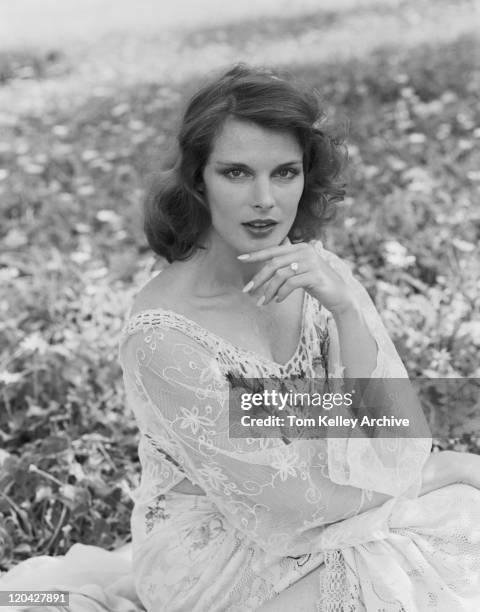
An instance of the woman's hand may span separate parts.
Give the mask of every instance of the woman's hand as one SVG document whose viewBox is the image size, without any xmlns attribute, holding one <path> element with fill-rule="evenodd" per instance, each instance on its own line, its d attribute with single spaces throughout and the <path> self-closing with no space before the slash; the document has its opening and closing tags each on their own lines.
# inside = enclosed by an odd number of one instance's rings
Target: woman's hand
<svg viewBox="0 0 480 612">
<path fill-rule="evenodd" d="M 336 315 L 349 310 L 356 304 L 350 288 L 341 277 L 321 256 L 311 244 L 305 243 L 290 244 L 284 241 L 281 245 L 264 249 L 237 257 L 242 261 L 249 262 L 264 262 L 266 263 L 244 288 L 243 292 L 249 292 L 258 297 L 257 305 L 267 304 L 273 300 L 280 302 L 286 298 L 294 289 L 302 288 L 313 296 L 331 312 Z"/>
</svg>

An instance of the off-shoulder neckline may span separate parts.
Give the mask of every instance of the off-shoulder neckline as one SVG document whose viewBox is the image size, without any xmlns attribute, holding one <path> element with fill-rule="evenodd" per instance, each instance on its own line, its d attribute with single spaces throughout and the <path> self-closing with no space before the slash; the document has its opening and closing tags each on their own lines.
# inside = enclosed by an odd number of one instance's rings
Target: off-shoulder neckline
<svg viewBox="0 0 480 612">
<path fill-rule="evenodd" d="M 302 310 L 301 323 L 299 335 L 295 350 L 291 356 L 284 364 L 264 356 L 257 352 L 238 345 L 208 329 L 192 319 L 174 310 L 160 307 L 148 309 L 142 309 L 131 315 L 129 311 L 125 328 L 128 328 L 129 324 L 134 325 L 136 319 L 151 315 L 166 315 L 177 319 L 188 325 L 188 326 L 213 339 L 217 345 L 223 344 L 240 352 L 245 355 L 249 355 L 267 364 L 272 364 L 278 368 L 285 369 L 295 360 L 301 349 L 306 335 L 306 314 L 310 296 L 308 292 L 304 291 L 302 306 Z"/>
</svg>

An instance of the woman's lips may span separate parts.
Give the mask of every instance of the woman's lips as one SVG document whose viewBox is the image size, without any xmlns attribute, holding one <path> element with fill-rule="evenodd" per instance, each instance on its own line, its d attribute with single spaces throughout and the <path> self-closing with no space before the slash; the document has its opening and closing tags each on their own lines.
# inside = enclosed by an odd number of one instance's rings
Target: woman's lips
<svg viewBox="0 0 480 612">
<path fill-rule="evenodd" d="M 256 237 L 263 237 L 270 234 L 276 227 L 277 223 L 270 223 L 264 226 L 257 226 L 246 223 L 242 223 L 243 226 L 250 235 Z"/>
</svg>

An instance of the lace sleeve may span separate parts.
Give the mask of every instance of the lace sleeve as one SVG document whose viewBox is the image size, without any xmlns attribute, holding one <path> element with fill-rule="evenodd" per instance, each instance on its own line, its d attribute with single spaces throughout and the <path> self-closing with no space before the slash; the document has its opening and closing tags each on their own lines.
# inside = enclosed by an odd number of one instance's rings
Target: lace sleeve
<svg viewBox="0 0 480 612">
<path fill-rule="evenodd" d="M 339 273 L 350 286 L 353 294 L 362 311 L 366 323 L 377 345 L 377 362 L 374 370 L 371 375 L 372 378 L 408 378 L 407 372 L 384 326 L 383 322 L 368 293 L 362 285 L 353 275 L 350 266 L 337 256 L 323 247 L 321 241 L 315 241 L 314 246 L 317 251 L 337 273 Z M 333 328 L 334 324 L 332 316 L 329 322 Z"/>
<path fill-rule="evenodd" d="M 359 281 L 355 279 L 349 266 L 337 256 L 323 248 L 321 242 L 317 241 L 313 244 L 317 251 L 350 286 L 369 330 L 377 345 L 377 360 L 370 378 L 385 379 L 385 384 L 393 384 L 402 391 L 391 404 L 392 413 L 407 417 L 415 424 L 415 437 L 377 438 L 344 438 L 330 439 L 328 443 L 328 454 L 329 476 L 335 483 L 355 486 L 395 496 L 417 497 L 421 486 L 421 471 L 430 453 L 432 441 L 420 404 L 411 393 L 408 381 L 403 382 L 394 379 L 408 379 L 408 374 L 368 293 Z M 338 334 L 333 317 L 329 316 L 328 322 L 331 345 L 329 370 L 343 374 L 344 369 L 340 361 Z"/>
<path fill-rule="evenodd" d="M 321 536 L 326 525 L 356 515 L 372 505 L 381 505 L 388 498 L 353 486 L 335 484 L 328 476 L 326 444 L 324 440 L 295 440 L 287 445 L 276 439 L 270 439 L 274 444 L 265 444 L 265 438 L 229 438 L 229 385 L 214 354 L 184 333 L 159 325 L 131 333 L 121 345 L 120 356 L 129 402 L 141 429 L 160 445 L 167 437 L 179 465 L 190 480 L 201 487 L 232 524 L 268 551 L 278 554 L 303 554 L 321 549 Z"/>
</svg>

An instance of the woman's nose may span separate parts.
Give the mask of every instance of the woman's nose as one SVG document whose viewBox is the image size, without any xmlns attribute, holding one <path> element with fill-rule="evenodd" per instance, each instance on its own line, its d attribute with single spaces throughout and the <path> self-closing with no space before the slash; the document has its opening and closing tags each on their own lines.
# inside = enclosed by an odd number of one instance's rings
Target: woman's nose
<svg viewBox="0 0 480 612">
<path fill-rule="evenodd" d="M 272 189 L 271 185 L 269 180 L 262 179 L 258 179 L 255 184 L 254 197 L 253 204 L 255 208 L 264 208 L 269 209 L 273 207 L 275 203 L 275 200 L 273 196 Z"/>
</svg>

